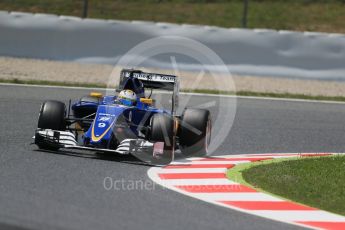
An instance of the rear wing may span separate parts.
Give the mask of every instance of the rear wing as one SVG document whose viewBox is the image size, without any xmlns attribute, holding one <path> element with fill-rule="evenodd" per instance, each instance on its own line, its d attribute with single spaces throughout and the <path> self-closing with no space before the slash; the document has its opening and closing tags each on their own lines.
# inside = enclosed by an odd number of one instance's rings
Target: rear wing
<svg viewBox="0 0 345 230">
<path fill-rule="evenodd" d="M 169 90 L 173 91 L 174 89 L 178 84 L 178 77 L 173 75 L 160 74 L 154 73 L 146 73 L 142 71 L 138 70 L 127 69 L 123 69 L 121 72 L 120 79 L 120 84 L 126 81 L 126 78 L 130 78 L 131 77 L 135 78 L 139 80 L 143 83 L 144 87 L 145 88 L 149 88 L 165 90 Z"/>
<path fill-rule="evenodd" d="M 123 69 L 120 74 L 119 90 L 123 90 L 129 79 L 136 79 L 133 83 L 134 88 L 141 87 L 136 83 L 137 79 L 142 88 L 146 88 L 163 90 L 172 91 L 172 114 L 176 115 L 175 114 L 178 106 L 179 84 L 179 80 L 177 76 L 164 74 L 152 73 L 147 73 L 140 70 L 128 69 Z"/>
</svg>

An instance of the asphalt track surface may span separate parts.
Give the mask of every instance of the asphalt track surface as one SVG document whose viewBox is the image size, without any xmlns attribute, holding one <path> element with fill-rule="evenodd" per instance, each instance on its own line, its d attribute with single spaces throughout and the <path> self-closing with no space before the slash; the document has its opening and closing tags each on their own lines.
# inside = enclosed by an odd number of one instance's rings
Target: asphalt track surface
<svg viewBox="0 0 345 230">
<path fill-rule="evenodd" d="M 108 157 L 99 158 L 93 155 L 57 154 L 39 151 L 36 147 L 30 144 L 37 121 L 38 111 L 43 100 L 54 99 L 66 101 L 70 98 L 77 98 L 90 92 L 88 90 L 65 89 L 10 86 L 2 86 L 0 88 L 0 145 L 0 229 L 158 229 L 232 229 L 299 229 L 297 227 L 230 210 L 184 196 L 173 191 L 166 190 L 158 186 L 152 186 L 148 189 L 132 190 L 128 189 L 106 190 L 103 185 L 104 177 L 110 177 L 117 180 L 150 182 L 146 173 L 149 167 L 130 158 Z M 236 116 L 234 125 L 225 142 L 216 151 L 216 155 L 251 153 L 314 152 L 344 152 L 345 146 L 344 138 L 345 104 L 332 104 L 250 99 L 238 99 Z M 206 96 L 195 96 L 190 103 L 201 104 L 213 99 Z M 234 99 L 228 98 L 229 102 Z"/>
</svg>

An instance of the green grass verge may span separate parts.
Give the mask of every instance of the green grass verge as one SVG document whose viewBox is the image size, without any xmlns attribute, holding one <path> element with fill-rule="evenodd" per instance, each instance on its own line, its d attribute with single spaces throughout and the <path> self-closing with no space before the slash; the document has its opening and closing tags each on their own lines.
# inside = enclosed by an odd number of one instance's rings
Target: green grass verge
<svg viewBox="0 0 345 230">
<path fill-rule="evenodd" d="M 279 158 L 270 160 L 258 161 L 240 164 L 235 166 L 236 167 L 230 168 L 227 172 L 227 177 L 233 181 L 240 183 L 247 186 L 252 187 L 256 189 L 260 190 L 260 188 L 257 188 L 250 184 L 243 178 L 242 173 L 243 171 L 251 168 L 252 167 L 270 164 L 272 163 L 276 163 L 289 160 L 292 160 L 301 159 L 297 157 L 290 157 L 288 158 Z"/>
<path fill-rule="evenodd" d="M 344 184 L 345 178 L 345 156 L 340 155 L 327 157 L 313 157 L 294 160 L 288 160 L 277 162 L 267 162 L 240 169 L 241 176 L 241 180 L 255 188 L 261 190 L 304 204 L 314 207 L 343 215 L 345 215 L 345 188 Z M 228 176 L 233 179 L 235 174 L 229 172 Z"/>
<path fill-rule="evenodd" d="M 210 94 L 232 95 L 242 96 L 255 97 L 263 97 L 278 98 L 299 99 L 313 100 L 326 101 L 338 101 L 343 102 L 345 101 L 345 97 L 341 96 L 336 96 L 310 95 L 302 94 L 280 93 L 261 92 L 245 91 L 237 91 L 236 93 L 227 91 L 223 91 L 208 89 L 198 89 L 192 90 L 184 89 L 183 92 L 205 93 Z"/>
<path fill-rule="evenodd" d="M 245 163 L 237 165 L 227 171 L 227 178 L 228 178 L 233 181 L 252 188 L 256 190 L 264 193 L 269 194 L 275 197 L 278 197 L 284 200 L 289 200 L 286 198 L 269 192 L 264 190 L 259 187 L 255 187 L 255 186 L 247 182 L 243 177 L 243 171 L 247 170 L 253 167 L 261 165 L 265 165 L 273 163 L 277 163 L 290 160 L 294 160 L 301 159 L 300 157 L 290 157 L 288 158 L 276 158 L 276 159 L 260 161 Z"/>
<path fill-rule="evenodd" d="M 106 86 L 105 84 L 87 83 L 83 83 L 63 82 L 55 81 L 35 80 L 30 80 L 10 79 L 0 79 L 0 83 L 22 84 L 25 85 L 41 85 L 58 86 L 77 87 L 97 88 L 106 88 Z"/>
<path fill-rule="evenodd" d="M 159 21 L 177 23 L 201 24 L 225 27 L 241 27 L 242 14 L 243 10 L 243 0 L 148 0 L 89 0 L 89 17 L 96 18 L 130 20 L 138 20 Z M 279 0 L 249 0 L 248 25 L 251 28 L 264 28 L 309 31 L 338 32 L 344 33 L 345 9 L 343 0 L 291 0 L 287 1 Z M 49 13 L 63 15 L 81 16 L 83 9 L 83 0 L 4 0 L 0 0 L 0 9 L 10 11 L 21 11 L 39 13 Z"/>
<path fill-rule="evenodd" d="M 193 90 L 189 89 L 183 89 L 182 92 L 193 93 L 213 94 L 226 95 L 246 96 L 251 97 L 249 96 L 262 97 L 278 98 L 297 99 L 316 100 L 321 101 L 330 101 L 345 102 L 345 97 L 341 97 L 339 96 L 335 97 L 329 96 L 314 96 L 302 94 L 278 93 L 264 93 L 260 92 L 242 91 L 237 91 L 236 93 L 227 91 L 221 91 L 209 89 L 197 89 Z M 57 86 L 76 87 L 99 88 L 106 88 L 106 84 L 87 83 L 83 83 L 63 82 L 55 81 L 35 80 L 31 80 L 9 79 L 0 79 L 0 83 L 24 84 L 25 85 L 44 85 Z"/>
</svg>

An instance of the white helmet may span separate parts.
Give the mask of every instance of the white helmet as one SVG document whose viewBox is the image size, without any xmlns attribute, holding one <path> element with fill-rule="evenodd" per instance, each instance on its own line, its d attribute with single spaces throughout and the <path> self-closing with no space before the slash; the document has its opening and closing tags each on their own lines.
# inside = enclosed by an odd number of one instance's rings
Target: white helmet
<svg viewBox="0 0 345 230">
<path fill-rule="evenodd" d="M 123 90 L 119 93 L 118 98 L 118 100 L 124 105 L 131 106 L 137 101 L 137 97 L 135 93 L 131 90 Z"/>
</svg>

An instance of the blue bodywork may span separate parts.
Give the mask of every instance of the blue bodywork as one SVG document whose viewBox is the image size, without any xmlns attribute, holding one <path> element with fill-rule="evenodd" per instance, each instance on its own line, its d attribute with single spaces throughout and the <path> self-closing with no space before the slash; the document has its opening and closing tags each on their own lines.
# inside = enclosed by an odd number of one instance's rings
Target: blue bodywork
<svg viewBox="0 0 345 230">
<path fill-rule="evenodd" d="M 154 73 L 147 73 L 140 70 L 128 69 L 123 69 L 120 74 L 120 80 L 117 88 L 112 96 L 104 96 L 99 93 L 94 93 L 84 96 L 74 103 L 69 103 L 68 110 L 64 102 L 49 100 L 43 103 L 39 115 L 38 127 L 35 132 L 34 142 L 40 149 L 49 150 L 67 149 L 88 150 L 103 153 L 129 154 L 147 162 L 161 165 L 170 163 L 173 159 L 175 148 L 179 146 L 179 123 L 181 116 L 177 116 L 179 87 L 178 76 Z M 156 99 L 163 99 L 159 104 L 169 105 L 170 110 L 155 108 L 155 102 L 151 97 L 155 89 L 162 91 L 169 91 L 164 98 L 160 96 Z M 124 97 L 118 97 L 116 94 L 124 90 L 132 90 L 136 96 L 132 100 L 128 100 Z M 150 94 L 146 96 L 145 90 L 150 89 Z"/>
<path fill-rule="evenodd" d="M 128 89 L 133 91 L 137 97 L 136 103 L 132 106 L 126 106 L 120 103 L 116 96 L 95 97 L 89 96 L 83 98 L 71 106 L 75 117 L 80 120 L 76 122 L 84 131 L 81 144 L 86 147 L 92 147 L 106 149 L 116 149 L 121 142 L 126 139 L 140 139 L 150 140 L 150 122 L 153 115 L 157 113 L 164 113 L 174 117 L 178 103 L 178 84 L 177 77 L 172 75 L 166 75 L 151 73 L 147 73 L 137 70 L 129 70 L 123 69 L 120 75 L 120 82 L 117 91 Z M 145 98 L 145 88 L 168 90 L 172 91 L 172 107 L 171 111 L 160 109 L 153 107 L 148 98 Z M 85 118 L 89 119 L 86 122 Z M 146 99 L 146 102 L 142 98 Z"/>
<path fill-rule="evenodd" d="M 149 122 L 153 114 L 158 113 L 164 113 L 171 114 L 169 111 L 158 109 L 140 101 L 139 97 L 134 106 L 126 106 L 118 103 L 115 96 L 106 96 L 94 101 L 79 101 L 71 106 L 75 114 L 80 114 L 87 115 L 82 111 L 86 111 L 90 114 L 95 113 L 93 121 L 89 127 L 85 132 L 83 136 L 83 145 L 91 147 L 113 149 L 123 140 L 129 138 L 135 139 L 140 138 L 146 139 L 147 138 Z"/>
</svg>

